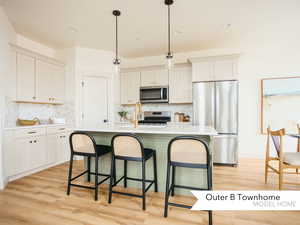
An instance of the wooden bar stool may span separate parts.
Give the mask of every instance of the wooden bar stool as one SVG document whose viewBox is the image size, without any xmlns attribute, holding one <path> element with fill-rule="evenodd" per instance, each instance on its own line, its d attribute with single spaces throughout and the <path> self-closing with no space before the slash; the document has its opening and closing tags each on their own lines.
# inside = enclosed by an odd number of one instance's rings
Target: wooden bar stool
<svg viewBox="0 0 300 225">
<path fill-rule="evenodd" d="M 110 178 L 110 174 L 106 174 L 98 173 L 98 166 L 99 168 L 98 161 L 99 157 L 103 156 L 111 152 L 111 146 L 103 145 L 97 145 L 93 137 L 87 133 L 83 132 L 73 132 L 69 138 L 71 153 L 68 181 L 67 195 L 70 195 L 71 186 L 95 190 L 95 201 L 99 200 L 98 199 L 98 186 Z M 87 157 L 88 166 L 87 170 L 72 178 L 73 158 L 75 155 Z M 95 174 L 95 184 L 93 187 L 70 183 L 74 180 L 86 174 L 87 172 L 88 177 L 88 181 L 90 181 L 90 176 Z M 95 161 L 95 172 L 91 172 L 91 165 L 90 165 L 92 156 Z M 102 181 L 98 182 L 98 176 L 103 176 L 105 177 Z"/>
<path fill-rule="evenodd" d="M 285 184 L 300 185 L 300 183 L 298 183 L 284 182 L 283 178 L 284 174 L 294 174 L 299 175 L 298 171 L 300 168 L 300 153 L 297 148 L 297 152 L 285 152 L 284 145 L 284 139 L 286 135 L 285 130 L 286 129 L 282 129 L 274 131 L 272 131 L 269 126 L 267 130 L 268 131 L 267 144 L 266 148 L 265 171 L 265 183 L 267 183 L 268 179 L 268 174 L 270 171 L 274 172 L 279 175 L 279 190 L 283 190 L 283 184 Z M 270 156 L 270 151 L 271 145 L 270 147 L 271 138 L 276 151 L 276 155 L 274 156 Z M 276 169 L 270 162 L 273 161 L 278 161 L 278 166 Z M 296 172 L 294 172 L 286 171 L 289 169 L 296 169 Z"/>
<path fill-rule="evenodd" d="M 168 149 L 167 174 L 166 185 L 165 200 L 165 204 L 164 217 L 168 217 L 168 205 L 173 206 L 191 209 L 192 206 L 180 204 L 169 202 L 170 192 L 173 197 L 174 195 L 174 188 L 180 188 L 194 190 L 212 190 L 212 161 L 210 152 L 208 147 L 206 143 L 197 137 L 187 136 L 180 136 L 175 138 L 174 138 L 169 142 Z M 197 188 L 188 186 L 178 185 L 175 184 L 175 171 L 176 167 L 207 169 L 207 188 Z M 209 219 L 209 225 L 212 225 L 212 211 L 208 211 Z M 172 169 L 172 180 L 170 186 L 170 177 L 171 167 Z"/>
<path fill-rule="evenodd" d="M 156 151 L 152 149 L 144 148 L 142 143 L 136 135 L 132 134 L 116 134 L 112 139 L 111 143 L 113 155 L 112 154 L 111 172 L 112 177 L 114 170 L 116 164 L 116 160 L 124 160 L 124 175 L 118 180 L 113 184 L 113 179 L 111 177 L 110 181 L 109 192 L 109 198 L 108 202 L 111 203 L 112 199 L 112 193 L 115 193 L 134 197 L 143 198 L 143 202 L 142 206 L 144 211 L 146 208 L 146 193 L 154 183 L 154 188 L 156 193 L 158 191 L 157 180 L 157 172 L 156 155 Z M 117 185 L 121 180 L 124 180 L 124 187 L 127 188 L 127 180 L 138 181 L 142 182 L 142 195 L 135 194 L 116 191 L 113 190 L 113 186 Z M 137 161 L 142 163 L 142 179 L 127 177 L 127 161 Z M 153 157 L 154 180 L 150 180 L 146 179 L 146 169 L 145 165 L 147 160 L 151 158 Z M 146 188 L 146 182 L 150 184 Z"/>
</svg>

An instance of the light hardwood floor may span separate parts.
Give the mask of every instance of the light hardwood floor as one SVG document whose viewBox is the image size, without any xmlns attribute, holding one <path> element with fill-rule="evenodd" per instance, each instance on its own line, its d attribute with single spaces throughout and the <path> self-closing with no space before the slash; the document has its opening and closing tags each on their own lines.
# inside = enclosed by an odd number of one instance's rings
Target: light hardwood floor
<svg viewBox="0 0 300 225">
<path fill-rule="evenodd" d="M 171 207 L 168 218 L 163 217 L 163 208 L 164 202 L 162 193 L 157 193 L 149 192 L 147 200 L 147 210 L 142 212 L 140 199 L 114 195 L 112 205 L 107 204 L 107 189 L 106 185 L 100 187 L 99 202 L 93 201 L 93 194 L 91 190 L 72 188 L 70 197 L 66 195 L 66 187 L 68 164 L 66 163 L 29 176 L 10 183 L 5 190 L 0 192 L 0 224 L 11 225 L 21 225 L 25 224 L 40 225 L 84 225 L 96 224 L 107 225 L 156 225 L 207 224 L 207 213 Z M 242 159 L 238 168 L 224 167 L 215 167 L 214 172 L 214 190 L 273 190 L 277 188 L 278 178 L 274 173 L 269 176 L 269 184 L 264 185 L 264 164 L 263 160 L 250 159 Z M 214 213 L 214 225 L 300 225 L 300 211 L 264 211 L 219 211 Z M 180 197 L 178 196 L 171 200 L 193 204 L 196 200 L 191 197 Z M 293 182 L 300 182 L 300 177 L 287 175 L 286 180 Z M 78 173 L 83 166 L 82 161 L 75 161 L 75 167 Z M 294 190 L 300 190 L 300 186 L 292 186 L 286 185 L 283 189 Z M 128 191 L 137 191 L 130 188 Z"/>
</svg>

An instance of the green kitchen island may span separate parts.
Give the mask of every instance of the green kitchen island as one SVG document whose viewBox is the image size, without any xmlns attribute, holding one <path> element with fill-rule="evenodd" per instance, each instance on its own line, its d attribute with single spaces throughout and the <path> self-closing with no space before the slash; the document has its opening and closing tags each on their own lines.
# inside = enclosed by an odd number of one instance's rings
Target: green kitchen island
<svg viewBox="0 0 300 225">
<path fill-rule="evenodd" d="M 110 145 L 112 137 L 116 134 L 121 133 L 133 133 L 139 136 L 145 148 L 151 148 L 156 150 L 157 158 L 158 186 L 158 192 L 165 192 L 165 188 L 167 163 L 167 154 L 168 144 L 171 139 L 177 136 L 195 136 L 199 137 L 209 145 L 213 136 L 217 135 L 215 129 L 211 127 L 188 125 L 175 125 L 161 126 L 141 125 L 136 128 L 130 124 L 121 125 L 119 124 L 109 124 L 92 128 L 77 128 L 76 131 L 84 131 L 90 133 L 95 139 L 98 144 L 103 144 Z M 176 184 L 180 185 L 200 187 L 205 188 L 206 186 L 206 169 L 201 169 L 179 168 L 176 168 Z M 128 177 L 141 178 L 141 163 L 129 161 L 128 164 Z M 110 173 L 111 161 L 111 156 L 107 155 L 99 159 L 99 173 Z M 152 158 L 146 162 L 146 179 L 153 179 L 153 167 Z M 123 161 L 118 161 L 117 159 L 116 168 L 117 179 L 123 175 Z M 132 187 L 141 188 L 141 182 L 128 181 L 128 187 Z M 177 189 L 175 193 L 186 195 L 190 195 L 190 191 L 182 189 Z M 91 168 L 94 169 L 94 163 L 91 159 Z M 85 160 L 85 165 L 87 168 L 87 164 Z M 122 182 L 117 185 L 122 185 Z"/>
</svg>

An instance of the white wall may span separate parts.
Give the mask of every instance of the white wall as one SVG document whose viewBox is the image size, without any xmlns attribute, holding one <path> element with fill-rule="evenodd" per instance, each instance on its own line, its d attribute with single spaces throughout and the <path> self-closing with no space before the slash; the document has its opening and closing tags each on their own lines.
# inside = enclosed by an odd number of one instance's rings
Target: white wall
<svg viewBox="0 0 300 225">
<path fill-rule="evenodd" d="M 116 87 L 118 80 L 115 80 L 115 75 L 113 71 L 113 66 L 112 61 L 114 56 L 113 52 L 90 49 L 86 48 L 76 47 L 77 48 L 67 49 L 63 50 L 62 55 L 65 55 L 68 70 L 67 75 L 67 95 L 70 99 L 75 101 L 76 126 L 81 126 L 82 101 L 81 97 L 82 95 L 81 90 L 82 92 L 81 82 L 84 76 L 106 76 L 109 80 L 109 121 L 114 122 L 115 106 L 116 106 L 115 101 L 116 92 L 120 89 Z"/>
<path fill-rule="evenodd" d="M 188 58 L 193 57 L 220 55 L 235 53 L 241 53 L 238 68 L 239 66 L 240 94 L 239 121 L 240 145 L 239 143 L 240 157 L 252 157 L 263 158 L 265 153 L 266 136 L 260 134 L 260 81 L 262 78 L 279 77 L 300 76 L 300 68 L 299 64 L 300 54 L 300 30 L 296 28 L 299 27 L 300 15 L 296 9 L 290 10 L 283 16 L 273 15 L 268 18 L 257 25 L 256 29 L 243 34 L 241 44 L 235 49 L 215 49 L 197 52 L 174 53 L 175 58 L 175 62 L 186 62 Z M 123 60 L 123 68 L 142 66 L 160 65 L 164 64 L 165 56 L 152 56 L 154 57 L 135 58 Z M 296 145 L 294 140 L 290 138 L 287 151 L 295 151 Z M 288 108 L 286 114 L 281 116 L 288 116 Z"/>
<path fill-rule="evenodd" d="M 11 57 L 8 43 L 11 42 L 11 43 L 15 43 L 16 39 L 16 34 L 13 28 L 9 22 L 7 17 L 1 6 L 0 8 L 0 189 L 4 188 L 3 166 L 2 147 L 3 126 L 4 122 L 4 96 L 9 89 L 6 84 L 7 79 L 10 75 L 11 61 Z"/>
</svg>

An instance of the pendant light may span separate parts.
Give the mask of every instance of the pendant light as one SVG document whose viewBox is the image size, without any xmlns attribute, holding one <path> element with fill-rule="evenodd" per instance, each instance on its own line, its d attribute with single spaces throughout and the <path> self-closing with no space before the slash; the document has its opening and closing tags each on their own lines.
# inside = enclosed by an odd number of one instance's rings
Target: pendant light
<svg viewBox="0 0 300 225">
<path fill-rule="evenodd" d="M 168 9 L 168 52 L 166 56 L 166 66 L 168 70 L 171 70 L 173 67 L 174 66 L 173 61 L 173 55 L 171 51 L 171 39 L 170 34 L 171 36 L 170 19 L 170 7 L 173 3 L 175 1 L 171 0 L 165 0 L 165 5 L 167 5 Z"/>
<path fill-rule="evenodd" d="M 122 13 L 118 10 L 113 10 L 112 14 L 115 16 L 116 20 L 116 47 L 115 51 L 116 55 L 114 61 L 113 59 L 113 63 L 115 66 L 115 72 L 118 73 L 120 72 L 120 64 L 121 62 L 118 56 L 118 16 L 122 15 L 120 14 Z"/>
</svg>

